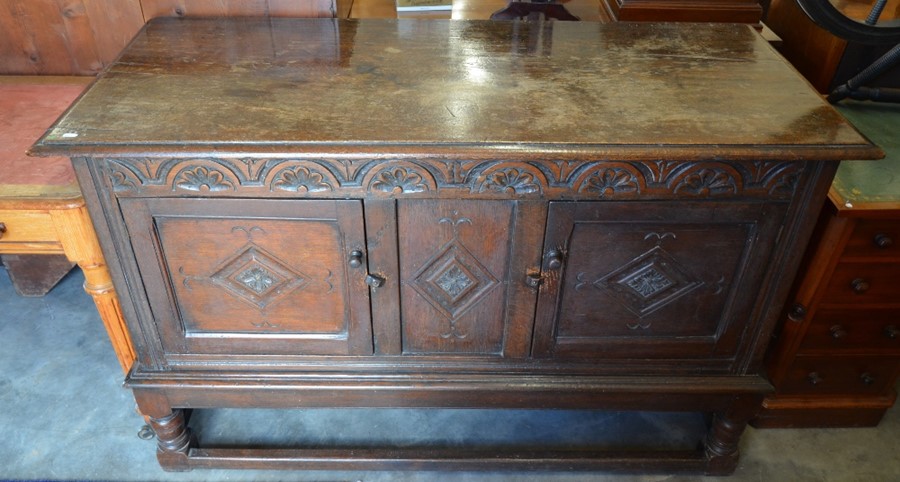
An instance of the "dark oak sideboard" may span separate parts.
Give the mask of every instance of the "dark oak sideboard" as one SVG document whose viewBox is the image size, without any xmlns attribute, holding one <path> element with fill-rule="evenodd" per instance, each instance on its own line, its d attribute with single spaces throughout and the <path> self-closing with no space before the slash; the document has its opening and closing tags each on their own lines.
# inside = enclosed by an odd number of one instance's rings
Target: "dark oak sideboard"
<svg viewBox="0 0 900 482">
<path fill-rule="evenodd" d="M 150 22 L 123 54 L 33 149 L 36 154 L 64 154 L 72 157 L 116 284 L 139 357 L 126 382 L 158 434 L 158 460 L 169 470 L 210 467 L 479 469 L 513 467 L 728 473 L 736 466 L 739 437 L 771 386 L 760 372 L 764 351 L 839 159 L 878 158 L 882 153 L 844 121 L 749 26 L 387 20 L 161 19 Z M 713 415 L 699 450 L 687 452 L 383 447 L 352 450 L 206 447 L 185 425 L 186 411 L 218 407 L 398 407 L 561 408 L 703 412 Z"/>
</svg>

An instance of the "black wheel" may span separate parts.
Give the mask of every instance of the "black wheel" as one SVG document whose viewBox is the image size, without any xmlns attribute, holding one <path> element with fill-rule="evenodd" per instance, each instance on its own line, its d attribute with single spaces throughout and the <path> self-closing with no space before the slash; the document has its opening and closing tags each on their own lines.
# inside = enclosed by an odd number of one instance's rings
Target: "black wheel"
<svg viewBox="0 0 900 482">
<path fill-rule="evenodd" d="M 871 45 L 888 44 L 895 44 L 900 42 L 900 19 L 894 19 L 877 21 L 878 16 L 870 14 L 868 19 L 859 19 L 848 17 L 832 4 L 832 0 L 796 0 L 806 15 L 818 25 L 836 36 L 847 40 Z M 875 5 L 880 2 L 872 2 L 874 9 Z M 886 2 L 881 1 L 882 7 Z"/>
</svg>

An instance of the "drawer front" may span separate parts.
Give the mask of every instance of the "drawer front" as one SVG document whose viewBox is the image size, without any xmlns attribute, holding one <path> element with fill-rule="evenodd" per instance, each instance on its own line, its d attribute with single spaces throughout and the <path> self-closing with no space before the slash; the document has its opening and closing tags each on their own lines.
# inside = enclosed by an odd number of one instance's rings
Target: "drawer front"
<svg viewBox="0 0 900 482">
<path fill-rule="evenodd" d="M 127 199 L 121 202 L 155 321 L 168 354 L 372 354 L 372 342 L 366 269 L 362 205 L 360 201 L 310 201 Z"/>
<path fill-rule="evenodd" d="M 785 379 L 779 386 L 779 393 L 783 394 L 876 395 L 881 394 L 892 387 L 897 373 L 898 359 L 881 357 L 830 357 L 798 356 L 788 371 Z"/>
<path fill-rule="evenodd" d="M 888 309 L 843 308 L 839 309 L 821 309 L 815 313 L 815 318 L 811 321 L 800 347 L 800 351 L 826 350 L 830 352 L 845 350 L 878 350 L 900 355 L 900 308 Z"/>
<path fill-rule="evenodd" d="M 843 253 L 843 257 L 868 257 L 900 259 L 900 220 L 867 220 L 863 219 L 858 221 Z"/>
<path fill-rule="evenodd" d="M 535 334 L 535 355 L 570 358 L 598 357 L 605 358 L 733 359 L 743 332 L 755 328 L 749 325 L 780 219 L 779 207 L 773 206 L 719 203 L 689 203 L 676 207 L 659 203 L 551 203 L 545 246 L 544 283 L 541 288 Z"/>
<path fill-rule="evenodd" d="M 40 211 L 30 211 L 0 210 L 0 222 L 6 227 L 0 234 L 0 243 L 41 242 L 53 242 L 59 239 L 51 217 L 49 213 Z"/>
<path fill-rule="evenodd" d="M 900 263 L 839 263 L 834 272 L 825 291 L 822 303 L 827 305 L 838 304 L 879 304 L 892 303 L 900 305 Z"/>
</svg>

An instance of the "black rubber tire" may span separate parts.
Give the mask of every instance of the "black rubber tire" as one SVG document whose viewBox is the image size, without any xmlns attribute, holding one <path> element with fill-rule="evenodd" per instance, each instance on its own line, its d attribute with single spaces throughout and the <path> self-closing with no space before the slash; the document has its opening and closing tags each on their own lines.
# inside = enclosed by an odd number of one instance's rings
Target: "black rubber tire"
<svg viewBox="0 0 900 482">
<path fill-rule="evenodd" d="M 900 42 L 900 20 L 896 19 L 887 21 L 883 21 L 874 26 L 868 25 L 863 22 L 847 17 L 834 7 L 829 0 L 796 0 L 806 15 L 818 25 L 836 36 L 847 40 L 870 45 L 893 44 Z"/>
</svg>

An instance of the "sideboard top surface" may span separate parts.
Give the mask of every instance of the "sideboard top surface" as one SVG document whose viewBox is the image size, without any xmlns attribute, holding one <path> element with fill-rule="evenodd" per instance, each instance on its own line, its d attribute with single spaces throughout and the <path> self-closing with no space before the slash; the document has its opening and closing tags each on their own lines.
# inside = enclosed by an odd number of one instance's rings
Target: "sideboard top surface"
<svg viewBox="0 0 900 482">
<path fill-rule="evenodd" d="M 404 20 L 273 19 L 233 18 L 229 19 L 156 19 L 147 25 L 119 58 L 32 150 L 37 154 L 100 155 L 181 153 L 291 153 L 320 154 L 379 153 L 387 155 L 452 152 L 462 156 L 495 156 L 507 154 L 638 157 L 648 152 L 669 158 L 866 159 L 882 154 L 828 105 L 749 26 L 724 24 L 674 24 Z"/>
</svg>

